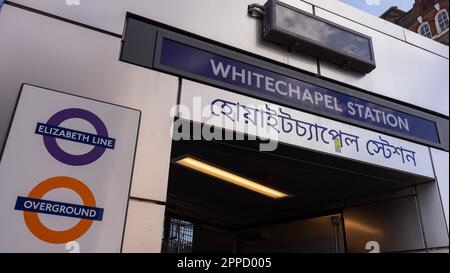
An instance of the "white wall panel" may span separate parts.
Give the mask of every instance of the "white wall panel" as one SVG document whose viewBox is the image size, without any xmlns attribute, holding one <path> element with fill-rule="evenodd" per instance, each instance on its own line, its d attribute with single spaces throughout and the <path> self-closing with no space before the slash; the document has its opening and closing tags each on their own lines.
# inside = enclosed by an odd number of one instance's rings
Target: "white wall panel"
<svg viewBox="0 0 450 273">
<path fill-rule="evenodd" d="M 305 11 L 306 11 L 312 14 L 312 12 L 313 14 L 312 5 L 307 3 L 303 1 L 297 0 L 279 0 L 279 1 L 287 4 L 302 10 Z"/>
<path fill-rule="evenodd" d="M 428 38 L 421 35 L 416 32 L 411 31 L 407 29 L 404 29 L 406 41 L 414 45 L 430 51 L 431 52 L 438 54 L 448 59 L 449 57 L 449 47 L 445 45 Z"/>
<path fill-rule="evenodd" d="M 178 80 L 174 77 L 118 61 L 120 46 L 120 39 L 20 9 L 5 4 L 0 12 L 0 90 L 1 94 L 0 105 L 0 145 L 4 142 L 20 87 L 24 82 L 138 109 L 142 111 L 140 130 L 131 192 L 133 196 L 164 201 L 166 197 L 169 161 L 171 147 L 169 110 L 176 103 Z"/>
<path fill-rule="evenodd" d="M 431 148 L 431 154 L 433 162 L 435 173 L 439 187 L 440 195 L 442 202 L 443 207 L 447 225 L 447 230 L 449 226 L 449 153 L 439 150 Z"/>
<path fill-rule="evenodd" d="M 417 34 L 404 30 L 400 27 L 336 0 L 284 0 L 288 3 L 309 12 L 315 4 L 317 15 L 369 35 L 373 37 L 377 64 L 377 69 L 365 77 L 338 69 L 325 62 L 321 62 L 321 70 L 325 76 L 366 90 L 448 115 L 448 76 L 448 47 L 431 41 L 425 40 Z M 119 34 L 122 33 L 125 14 L 128 11 L 232 46 L 315 73 L 317 72 L 316 59 L 304 55 L 287 53 L 284 49 L 261 41 L 260 36 L 261 27 L 258 19 L 247 17 L 246 10 L 248 4 L 256 2 L 263 4 L 266 0 L 232 0 L 228 1 L 210 0 L 192 0 L 188 1 L 168 0 L 141 0 L 121 1 L 99 0 L 81 1 L 81 6 L 67 6 L 63 0 L 12 0 L 15 2 L 69 19 Z M 428 51 L 418 48 L 425 47 Z"/>
<path fill-rule="evenodd" d="M 386 34 L 397 38 L 398 39 L 404 40 L 404 35 L 401 27 L 377 17 L 364 11 L 349 5 L 341 1 L 337 0 L 302 0 L 320 8 L 340 15 L 346 18 L 361 24 L 377 30 Z"/>
<path fill-rule="evenodd" d="M 324 61 L 320 61 L 321 67 L 321 74 L 326 77 L 333 79 L 379 94 L 428 109 L 449 116 L 449 79 L 448 75 L 449 71 L 449 60 L 391 37 L 387 36 L 324 10 L 316 8 L 316 15 L 372 37 L 376 64 L 378 66 L 370 74 L 364 75 L 343 70 L 334 65 Z"/>
<path fill-rule="evenodd" d="M 304 1 L 320 8 L 326 10 L 373 29 L 385 34 L 410 43 L 430 51 L 448 58 L 449 54 L 448 46 L 429 40 L 431 39 L 424 38 L 416 33 L 406 30 L 404 34 L 405 29 L 399 26 L 347 4 L 338 0 L 304 0 Z"/>
<path fill-rule="evenodd" d="M 247 15 L 247 5 L 256 2 L 264 4 L 266 0 L 232 0 L 228 1 L 212 0 L 191 0 L 187 1 L 173 0 L 83 0 L 79 6 L 67 6 L 64 0 L 15 0 L 15 2 L 40 10 L 115 33 L 122 34 L 126 12 L 131 12 L 210 39 L 284 63 L 288 63 L 288 55 L 284 49 L 262 42 L 260 34 L 262 26 L 260 21 Z M 296 60 L 295 65 L 300 68 L 316 74 L 317 70 L 316 59 L 299 54 L 289 57 Z M 298 7 L 311 12 L 312 6 L 304 3 Z"/>
<path fill-rule="evenodd" d="M 131 199 L 129 203 L 122 252 L 128 252 L 135 253 L 139 252 L 150 253 L 159 253 L 161 250 L 161 241 L 163 229 L 165 207 L 163 206 L 148 202 Z"/>
</svg>

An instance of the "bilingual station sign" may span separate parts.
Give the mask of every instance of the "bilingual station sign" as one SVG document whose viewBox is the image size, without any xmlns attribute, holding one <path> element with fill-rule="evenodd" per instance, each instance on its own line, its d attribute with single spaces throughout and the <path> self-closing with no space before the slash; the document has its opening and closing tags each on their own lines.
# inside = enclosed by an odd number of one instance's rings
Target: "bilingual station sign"
<svg viewBox="0 0 450 273">
<path fill-rule="evenodd" d="M 275 100 L 280 103 L 287 104 L 295 108 L 321 114 L 325 113 L 341 117 L 382 129 L 387 130 L 434 143 L 440 143 L 436 124 L 432 121 L 412 115 L 336 91 L 315 85 L 239 61 L 172 40 L 164 38 L 162 42 L 160 55 L 156 58 L 158 68 L 190 77 L 208 81 L 227 88 L 237 89 L 246 94 L 268 100 Z"/>
<path fill-rule="evenodd" d="M 240 95 L 216 88 L 189 81 L 184 81 L 180 101 L 181 106 L 178 115 L 182 119 L 210 125 L 245 134 L 292 145 L 298 147 L 385 168 L 415 175 L 430 179 L 434 178 L 428 147 L 401 139 L 329 119 L 246 96 Z M 277 147 L 270 145 L 266 146 L 261 148 Z M 201 111 L 195 112 L 195 109 L 201 109 Z"/>
<path fill-rule="evenodd" d="M 121 247 L 139 123 L 140 111 L 29 85 L 23 86 L 0 164 L 0 214 L 3 218 L 0 222 L 0 252 L 121 252 Z"/>
</svg>

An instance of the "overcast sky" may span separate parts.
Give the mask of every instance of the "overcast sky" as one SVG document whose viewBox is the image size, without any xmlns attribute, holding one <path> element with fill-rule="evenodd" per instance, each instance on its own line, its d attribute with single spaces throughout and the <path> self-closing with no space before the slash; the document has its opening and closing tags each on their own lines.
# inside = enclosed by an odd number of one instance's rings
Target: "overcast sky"
<svg viewBox="0 0 450 273">
<path fill-rule="evenodd" d="M 398 8 L 407 11 L 413 7 L 414 0 L 339 0 L 341 1 L 358 8 L 370 13 L 376 16 L 379 16 L 392 6 L 398 6 Z"/>
</svg>

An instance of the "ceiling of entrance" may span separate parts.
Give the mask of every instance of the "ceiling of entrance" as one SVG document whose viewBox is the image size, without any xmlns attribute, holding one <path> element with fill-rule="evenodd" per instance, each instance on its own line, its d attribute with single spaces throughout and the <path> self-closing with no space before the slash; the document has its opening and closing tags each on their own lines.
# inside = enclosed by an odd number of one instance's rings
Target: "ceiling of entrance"
<svg viewBox="0 0 450 273">
<path fill-rule="evenodd" d="M 225 226 L 236 227 L 291 218 L 327 210 L 343 207 L 346 200 L 406 187 L 417 182 L 417 179 L 408 176 L 386 172 L 378 168 L 365 167 L 361 164 L 355 166 L 350 162 L 328 156 L 318 157 L 310 156 L 309 152 L 292 147 L 282 146 L 273 153 L 262 153 L 244 145 L 239 146 L 229 143 L 206 141 L 180 141 L 172 143 L 172 162 L 170 168 L 168 194 L 168 206 L 171 210 L 189 217 L 207 220 Z M 175 163 L 176 159 L 185 156 L 191 156 L 245 177 L 267 186 L 288 193 L 293 196 L 277 200 L 179 165 Z"/>
</svg>

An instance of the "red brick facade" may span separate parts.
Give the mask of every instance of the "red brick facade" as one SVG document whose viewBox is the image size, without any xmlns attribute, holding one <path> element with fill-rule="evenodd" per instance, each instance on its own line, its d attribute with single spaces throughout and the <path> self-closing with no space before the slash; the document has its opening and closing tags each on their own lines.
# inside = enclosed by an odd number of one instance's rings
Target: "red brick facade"
<svg viewBox="0 0 450 273">
<path fill-rule="evenodd" d="M 392 7 L 379 17 L 399 25 L 412 31 L 420 34 L 419 27 L 423 24 L 429 23 L 428 24 L 430 28 L 432 39 L 447 45 L 449 45 L 449 33 L 448 28 L 442 32 L 438 27 L 437 19 L 436 15 L 440 12 L 447 12 L 447 17 L 448 19 L 449 1 L 447 0 L 416 0 L 411 10 L 407 12 L 402 11 L 396 7 Z"/>
</svg>

